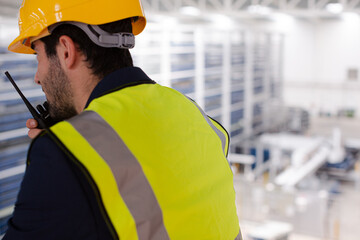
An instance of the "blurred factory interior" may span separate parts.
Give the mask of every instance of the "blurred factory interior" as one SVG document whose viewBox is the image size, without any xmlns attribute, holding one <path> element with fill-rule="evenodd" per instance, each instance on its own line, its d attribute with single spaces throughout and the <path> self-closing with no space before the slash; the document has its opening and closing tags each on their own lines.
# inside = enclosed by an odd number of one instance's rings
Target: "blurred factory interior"
<svg viewBox="0 0 360 240">
<path fill-rule="evenodd" d="M 231 146 L 229 158 L 234 175 L 238 214 L 244 239 L 299 240 L 318 240 L 322 239 L 345 240 L 360 239 L 360 167 L 359 162 L 360 140 L 360 0 L 148 0 L 142 0 L 148 20 L 147 29 L 137 37 L 135 48 L 132 52 L 135 65 L 140 67 L 156 82 L 176 89 L 194 99 L 212 117 L 224 125 L 231 136 Z M 25 167 L 26 155 L 30 140 L 27 136 L 26 120 L 31 117 L 23 103 L 2 72 L 9 71 L 32 104 L 35 105 L 46 100 L 40 87 L 34 84 L 33 79 L 37 64 L 34 55 L 24 56 L 8 52 L 7 46 L 17 34 L 17 10 L 21 4 L 21 0 L 0 0 L 0 240 L 6 229 L 6 223 L 11 215 Z"/>
</svg>

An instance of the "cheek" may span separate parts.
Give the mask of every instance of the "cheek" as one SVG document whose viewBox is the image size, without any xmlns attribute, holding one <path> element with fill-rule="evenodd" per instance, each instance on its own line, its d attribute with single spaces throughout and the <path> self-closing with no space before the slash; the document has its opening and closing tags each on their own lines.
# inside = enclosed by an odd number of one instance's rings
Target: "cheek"
<svg viewBox="0 0 360 240">
<path fill-rule="evenodd" d="M 37 70 L 35 77 L 35 79 L 36 83 L 41 84 L 43 84 L 43 82 L 47 75 L 49 66 L 48 62 L 44 59 L 40 57 L 38 57 L 38 61 Z"/>
<path fill-rule="evenodd" d="M 37 84 L 41 84 L 40 83 L 39 73 L 38 72 L 40 71 L 37 70 L 34 78 L 34 82 Z"/>
<path fill-rule="evenodd" d="M 44 68 L 45 69 L 42 65 L 43 64 L 38 64 L 38 66 L 37 70 L 36 75 L 39 80 L 42 80 L 44 78 L 45 74 Z"/>
</svg>

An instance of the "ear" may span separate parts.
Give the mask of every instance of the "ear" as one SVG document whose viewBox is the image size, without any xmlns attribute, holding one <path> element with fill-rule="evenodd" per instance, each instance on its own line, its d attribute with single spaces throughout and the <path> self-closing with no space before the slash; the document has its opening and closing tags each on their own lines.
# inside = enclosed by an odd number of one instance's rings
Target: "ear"
<svg viewBox="0 0 360 240">
<path fill-rule="evenodd" d="M 73 69 L 77 64 L 81 56 L 79 51 L 77 50 L 76 45 L 73 40 L 69 37 L 65 35 L 64 35 L 59 38 L 59 42 L 57 46 L 57 54 L 63 69 Z"/>
</svg>

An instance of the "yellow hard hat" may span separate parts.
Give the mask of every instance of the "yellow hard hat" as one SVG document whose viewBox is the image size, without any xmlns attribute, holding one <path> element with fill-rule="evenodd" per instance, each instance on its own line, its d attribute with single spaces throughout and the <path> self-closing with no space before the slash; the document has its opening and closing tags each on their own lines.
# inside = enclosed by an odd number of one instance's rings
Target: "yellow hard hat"
<svg viewBox="0 0 360 240">
<path fill-rule="evenodd" d="M 19 10 L 19 17 L 18 21 L 20 35 L 9 45 L 8 50 L 13 52 L 30 54 L 35 53 L 33 49 L 31 49 L 31 43 L 35 40 L 45 36 L 49 35 L 48 27 L 56 23 L 68 21 L 79 22 L 94 25 L 100 25 L 128 18 L 137 17 L 137 20 L 132 22 L 133 30 L 133 34 L 137 35 L 142 32 L 146 24 L 146 20 L 140 0 L 23 0 L 22 4 Z"/>
</svg>

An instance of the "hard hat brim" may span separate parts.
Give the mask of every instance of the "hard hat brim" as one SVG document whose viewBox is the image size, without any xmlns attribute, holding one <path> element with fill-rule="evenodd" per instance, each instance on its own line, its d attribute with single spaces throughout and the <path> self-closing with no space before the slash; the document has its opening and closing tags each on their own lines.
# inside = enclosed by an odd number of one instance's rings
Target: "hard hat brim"
<svg viewBox="0 0 360 240">
<path fill-rule="evenodd" d="M 35 53 L 31 48 L 31 43 L 27 42 L 30 38 L 37 38 L 46 29 L 55 23 L 69 21 L 80 22 L 92 25 L 100 25 L 128 18 L 135 18 L 138 20 L 132 22 L 133 30 L 132 34 L 137 35 L 141 33 L 145 27 L 146 23 L 146 19 L 140 1 L 130 1 L 125 9 L 123 1 L 105 0 L 101 0 L 105 2 L 99 7 L 97 1 L 82 1 L 81 4 L 74 4 L 70 1 L 64 5 L 65 4 L 55 5 L 61 7 L 54 11 L 54 7 L 50 4 L 46 5 L 44 1 L 35 4 L 36 0 L 31 3 L 23 2 L 19 12 L 19 25 L 20 33 L 18 37 L 9 45 L 8 50 L 13 52 L 30 54 Z M 43 3 L 43 6 L 39 6 Z"/>
</svg>

